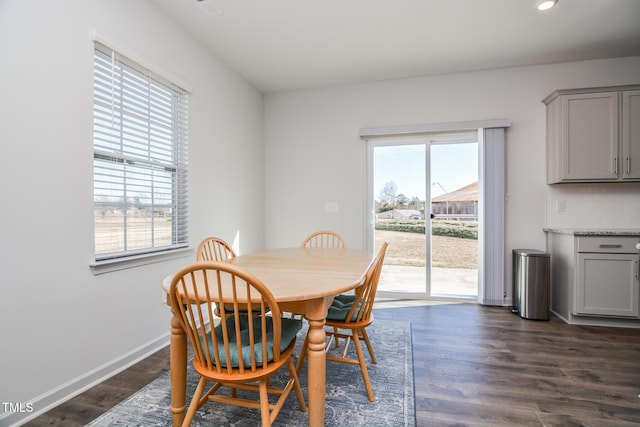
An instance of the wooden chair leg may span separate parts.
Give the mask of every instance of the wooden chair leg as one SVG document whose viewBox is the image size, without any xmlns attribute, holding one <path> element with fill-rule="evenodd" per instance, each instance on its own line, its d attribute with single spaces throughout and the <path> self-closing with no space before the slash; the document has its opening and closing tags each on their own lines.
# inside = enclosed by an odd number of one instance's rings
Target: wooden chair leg
<svg viewBox="0 0 640 427">
<path fill-rule="evenodd" d="M 266 378 L 259 379 L 259 381 L 260 406 L 262 426 L 265 427 L 271 426 L 271 416 L 269 406 L 267 387 L 267 383 Z"/>
<path fill-rule="evenodd" d="M 308 337 L 306 336 L 300 353 L 299 358 L 296 369 L 296 374 L 299 375 L 308 351 Z"/>
<path fill-rule="evenodd" d="M 199 406 L 199 401 L 205 387 L 207 380 L 202 376 L 199 381 L 193 396 L 182 424 L 182 427 L 190 426 L 192 421 Z"/>
<path fill-rule="evenodd" d="M 374 353 L 373 348 L 365 328 L 361 330 L 362 334 L 362 337 L 364 340 L 367 346 L 369 353 L 371 357 L 372 363 L 377 364 L 377 359 Z"/>
<path fill-rule="evenodd" d="M 374 402 L 375 400 L 368 372 L 364 358 L 364 354 L 361 346 L 360 339 L 356 331 L 354 331 L 353 338 L 354 344 L 358 357 L 358 359 L 361 370 L 367 393 L 369 401 Z"/>
<path fill-rule="evenodd" d="M 300 384 L 298 375 L 296 371 L 296 368 L 293 363 L 293 360 L 290 358 L 287 364 L 288 369 L 290 374 L 290 377 L 294 379 L 295 383 L 294 384 L 294 388 L 296 393 L 300 408 L 302 412 L 306 412 L 307 410 L 306 404 L 304 398 Z"/>
<path fill-rule="evenodd" d="M 338 333 L 338 329 L 339 328 L 335 327 L 332 329 L 334 330 L 335 348 L 338 348 L 339 346 Z"/>
</svg>

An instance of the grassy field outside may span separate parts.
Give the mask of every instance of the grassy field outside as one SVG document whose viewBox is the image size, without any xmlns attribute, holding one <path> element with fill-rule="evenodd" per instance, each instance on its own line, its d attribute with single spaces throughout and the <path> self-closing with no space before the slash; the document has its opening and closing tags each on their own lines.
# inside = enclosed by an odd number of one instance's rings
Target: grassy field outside
<svg viewBox="0 0 640 427">
<path fill-rule="evenodd" d="M 154 247 L 170 246 L 172 242 L 172 224 L 170 218 L 158 217 L 128 217 L 117 216 L 113 217 L 95 217 L 95 250 L 97 254 L 123 251 L 125 248 L 125 221 L 128 232 L 126 239 L 126 246 L 127 250 L 133 250 Z"/>
<path fill-rule="evenodd" d="M 426 238 L 424 234 L 383 230 L 375 230 L 376 251 L 386 240 L 389 244 L 385 258 L 385 264 L 392 265 L 425 267 Z M 432 266 L 436 268 L 477 269 L 478 263 L 478 241 L 474 239 L 459 238 L 444 236 L 432 236 Z"/>
<path fill-rule="evenodd" d="M 384 240 L 390 243 L 385 257 L 385 264 L 390 265 L 425 267 L 426 236 L 420 233 L 384 230 L 375 230 L 376 252 Z M 478 241 L 474 239 L 452 237 L 448 236 L 432 236 L 432 266 L 436 268 L 477 269 L 478 255 Z M 128 217 L 127 222 L 127 227 L 129 231 L 127 238 L 127 248 L 131 250 L 145 247 L 170 245 L 172 233 L 170 219 L 154 217 L 145 218 L 137 217 Z M 124 227 L 124 217 L 96 217 L 96 253 L 104 253 L 123 250 L 125 246 Z"/>
</svg>

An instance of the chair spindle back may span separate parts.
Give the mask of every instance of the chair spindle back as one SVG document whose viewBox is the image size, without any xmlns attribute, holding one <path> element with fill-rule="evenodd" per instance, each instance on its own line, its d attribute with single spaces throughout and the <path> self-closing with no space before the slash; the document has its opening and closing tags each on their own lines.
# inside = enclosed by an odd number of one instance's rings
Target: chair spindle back
<svg viewBox="0 0 640 427">
<path fill-rule="evenodd" d="M 365 322 L 371 319 L 376 294 L 380 276 L 388 243 L 384 242 L 375 258 L 367 271 L 363 284 L 356 288 L 355 293 L 355 299 L 353 305 L 346 318 L 345 322 Z"/>
<path fill-rule="evenodd" d="M 207 237 L 201 241 L 197 249 L 196 256 L 197 261 L 222 261 L 236 257 L 236 253 L 228 243 L 222 239 L 217 237 Z"/>
<path fill-rule="evenodd" d="M 191 264 L 185 267 L 174 276 L 170 290 L 171 305 L 194 349 L 194 365 L 198 371 L 204 370 L 221 374 L 243 374 L 258 373 L 260 369 L 267 370 L 271 362 L 278 362 L 280 358 L 281 315 L 277 300 L 259 279 L 233 265 L 227 263 L 210 261 Z M 217 304 L 225 306 L 224 316 L 215 327 L 213 325 L 217 316 L 215 308 Z M 268 343 L 271 338 L 273 343 L 272 348 L 268 348 Z M 273 354 L 271 359 L 266 355 Z M 269 311 L 272 315 L 267 317 Z"/>
<path fill-rule="evenodd" d="M 345 241 L 343 237 L 339 234 L 335 232 L 328 230 L 320 230 L 309 235 L 303 242 L 301 246 L 308 248 L 346 248 L 347 246 Z"/>
</svg>

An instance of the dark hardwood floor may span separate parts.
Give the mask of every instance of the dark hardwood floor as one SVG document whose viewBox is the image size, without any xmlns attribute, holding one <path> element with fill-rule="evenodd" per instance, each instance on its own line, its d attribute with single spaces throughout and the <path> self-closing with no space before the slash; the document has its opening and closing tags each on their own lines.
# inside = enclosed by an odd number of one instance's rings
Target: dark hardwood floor
<svg viewBox="0 0 640 427">
<path fill-rule="evenodd" d="M 575 326 L 566 324 L 554 316 L 548 321 L 525 320 L 500 307 L 486 307 L 474 304 L 396 306 L 393 302 L 383 301 L 375 311 L 375 321 L 404 320 L 412 325 L 416 426 L 640 426 L 640 329 L 631 329 Z M 169 369 L 169 354 L 167 347 L 127 370 L 28 423 L 32 426 L 80 426 L 90 421 L 158 376 Z"/>
<path fill-rule="evenodd" d="M 152 381 L 163 373 L 169 371 L 169 348 L 168 346 L 102 383 L 71 399 L 27 423 L 26 426 L 53 426 L 70 427 L 83 426 L 96 418 Z"/>
<path fill-rule="evenodd" d="M 503 308 L 466 305 L 419 307 L 378 311 L 376 321 L 386 318 L 406 318 L 412 326 L 417 426 L 457 425 L 480 426 L 636 426 L 640 424 L 640 330 L 568 325 L 553 315 L 549 321 L 524 320 Z"/>
</svg>

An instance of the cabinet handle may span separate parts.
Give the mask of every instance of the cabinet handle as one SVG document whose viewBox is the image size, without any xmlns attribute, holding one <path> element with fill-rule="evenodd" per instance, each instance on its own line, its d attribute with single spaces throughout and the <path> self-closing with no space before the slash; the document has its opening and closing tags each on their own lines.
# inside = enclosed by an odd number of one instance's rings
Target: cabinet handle
<svg viewBox="0 0 640 427">
<path fill-rule="evenodd" d="M 614 157 L 613 162 L 614 162 L 613 167 L 614 165 L 614 174 L 617 175 L 618 173 L 618 161 L 617 157 Z"/>
<path fill-rule="evenodd" d="M 600 248 L 606 248 L 611 249 L 618 248 L 622 248 L 622 244 L 600 244 Z"/>
<path fill-rule="evenodd" d="M 626 158 L 626 174 L 629 175 L 630 175 L 630 158 L 628 155 Z"/>
</svg>

